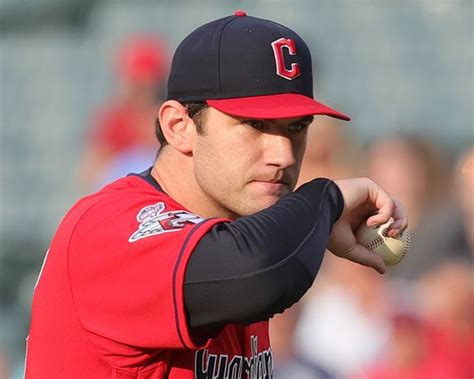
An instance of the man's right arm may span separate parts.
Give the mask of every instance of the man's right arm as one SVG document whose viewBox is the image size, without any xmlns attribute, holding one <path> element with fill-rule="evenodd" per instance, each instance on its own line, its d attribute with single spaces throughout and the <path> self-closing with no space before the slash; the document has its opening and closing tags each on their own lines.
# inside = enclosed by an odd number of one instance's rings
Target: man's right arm
<svg viewBox="0 0 474 379">
<path fill-rule="evenodd" d="M 409 225 L 403 204 L 392 198 L 379 186 L 367 177 L 332 181 L 325 179 L 316 179 L 304 185 L 293 193 L 279 200 L 275 205 L 254 215 L 240 218 L 236 222 L 215 225 L 200 241 L 191 255 L 185 277 L 185 303 L 187 308 L 189 324 L 192 328 L 223 325 L 227 323 L 250 323 L 267 319 L 277 313 L 282 312 L 300 299 L 312 284 L 321 264 L 326 248 L 338 256 L 372 268 L 381 273 L 385 273 L 385 265 L 379 256 L 370 252 L 356 241 L 355 230 L 365 218 L 369 226 L 386 223 L 392 218 L 388 233 L 392 238 L 398 235 Z"/>
<path fill-rule="evenodd" d="M 263 320 L 283 311 L 299 300 L 312 284 L 321 264 L 329 239 L 331 228 L 343 211 L 344 199 L 337 185 L 328 179 L 317 179 L 304 185 L 294 192 L 279 200 L 275 205 L 253 215 L 240 218 L 234 222 L 217 224 L 205 235 L 194 249 L 187 267 L 185 281 L 185 301 L 189 317 L 189 323 L 192 328 L 223 325 L 229 323 L 242 323 L 246 324 Z"/>
</svg>

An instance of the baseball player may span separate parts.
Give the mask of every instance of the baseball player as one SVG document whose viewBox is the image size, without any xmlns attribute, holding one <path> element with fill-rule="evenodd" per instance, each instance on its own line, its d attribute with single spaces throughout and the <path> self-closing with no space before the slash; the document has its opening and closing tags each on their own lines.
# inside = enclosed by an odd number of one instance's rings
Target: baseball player
<svg viewBox="0 0 474 379">
<path fill-rule="evenodd" d="M 294 190 L 306 144 L 306 132 L 315 114 L 350 120 L 347 116 L 313 99 L 311 56 L 305 43 L 294 31 L 274 22 L 253 17 L 239 11 L 232 15 L 201 26 L 184 39 L 175 52 L 168 83 L 168 100 L 160 107 L 156 131 L 162 147 L 153 166 L 140 174 L 131 174 L 110 184 L 75 204 L 62 221 L 53 239 L 35 289 L 30 332 L 27 342 L 26 378 L 272 378 L 272 355 L 268 335 L 268 319 L 298 301 L 313 283 L 327 247 L 337 255 L 385 272 L 382 259 L 356 243 L 353 231 L 367 215 L 371 224 L 380 224 L 394 218 L 389 235 L 398 235 L 407 225 L 404 208 L 375 183 L 363 178 L 333 181 L 319 177 Z"/>
</svg>

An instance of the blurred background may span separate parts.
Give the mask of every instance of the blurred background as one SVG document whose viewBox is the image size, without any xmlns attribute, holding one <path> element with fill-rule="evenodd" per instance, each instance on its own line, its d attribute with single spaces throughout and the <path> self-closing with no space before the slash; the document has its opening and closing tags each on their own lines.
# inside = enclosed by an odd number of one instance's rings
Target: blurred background
<svg viewBox="0 0 474 379">
<path fill-rule="evenodd" d="M 319 117 L 311 128 L 309 144 L 300 182 L 319 176 L 334 178 L 365 175 L 374 179 L 407 205 L 411 223 L 412 247 L 406 259 L 383 276 L 327 254 L 315 285 L 299 304 L 271 321 L 276 378 L 474 378 L 473 358 L 474 350 L 473 260 L 474 238 L 473 2 L 469 0 L 258 0 L 250 1 L 132 0 L 0 0 L 0 378 L 21 378 L 23 369 L 24 340 L 28 332 L 32 291 L 53 231 L 69 207 L 81 196 L 96 190 L 103 184 L 130 171 L 141 171 L 152 164 L 157 146 L 153 134 L 153 120 L 165 92 L 168 67 L 176 45 L 196 26 L 242 9 L 255 16 L 275 20 L 295 29 L 307 42 L 313 55 L 316 97 L 353 117 L 349 125 Z"/>
</svg>

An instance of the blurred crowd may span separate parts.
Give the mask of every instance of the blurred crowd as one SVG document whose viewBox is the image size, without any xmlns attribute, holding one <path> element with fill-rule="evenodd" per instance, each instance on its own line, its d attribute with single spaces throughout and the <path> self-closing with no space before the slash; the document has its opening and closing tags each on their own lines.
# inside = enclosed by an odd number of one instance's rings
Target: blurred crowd
<svg viewBox="0 0 474 379">
<path fill-rule="evenodd" d="M 154 35 L 143 34 L 131 36 L 117 49 L 113 65 L 116 81 L 116 87 L 110 99 L 106 100 L 95 112 L 91 118 L 91 123 L 85 137 L 87 141 L 79 173 L 79 180 L 85 191 L 95 190 L 101 186 L 129 173 L 143 170 L 151 165 L 158 149 L 158 144 L 154 134 L 154 123 L 159 105 L 165 95 L 165 79 L 168 73 L 169 57 L 167 45 L 162 38 Z"/>
<path fill-rule="evenodd" d="M 307 151 L 300 179 L 300 184 L 316 177 L 338 178 L 367 175 L 407 205 L 412 243 L 409 253 L 401 263 L 382 276 L 366 268 L 340 259 L 328 253 L 314 285 L 301 302 L 271 320 L 271 336 L 276 379 L 330 378 L 365 379 L 474 378 L 474 289 L 472 264 L 474 247 L 474 147 L 448 156 L 441 146 L 423 135 L 396 135 L 362 143 L 351 126 L 317 116 L 309 131 Z M 85 191 L 93 191 L 115 178 L 149 168 L 159 147 L 153 134 L 153 123 L 164 94 L 165 80 L 170 62 L 166 43 L 156 36 L 140 35 L 128 40 L 118 49 L 114 65 L 117 87 L 113 95 L 97 108 L 85 137 L 88 142 L 78 169 L 78 178 Z M 19 371 L 11 368 L 0 350 L 0 378 L 19 377 Z"/>
<path fill-rule="evenodd" d="M 350 127 L 328 119 L 317 119 L 310 129 L 307 154 L 303 166 L 300 183 L 314 177 L 323 176 L 335 179 L 350 176 L 366 176 L 375 180 L 406 205 L 410 221 L 411 245 L 408 255 L 399 265 L 388 268 L 388 272 L 382 276 L 365 267 L 356 265 L 328 254 L 313 287 L 300 304 L 286 312 L 273 318 L 271 325 L 276 378 L 419 379 L 474 378 L 474 281 L 472 261 L 474 256 L 474 148 L 464 149 L 453 159 L 448 158 L 443 148 L 424 135 L 395 135 L 360 145 Z"/>
</svg>

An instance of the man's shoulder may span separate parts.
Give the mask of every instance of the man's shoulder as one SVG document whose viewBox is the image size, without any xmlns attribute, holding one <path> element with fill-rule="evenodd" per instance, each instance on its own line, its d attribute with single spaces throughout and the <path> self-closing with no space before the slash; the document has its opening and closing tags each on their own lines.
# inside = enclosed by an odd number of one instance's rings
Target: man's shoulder
<svg viewBox="0 0 474 379">
<path fill-rule="evenodd" d="M 105 186 L 96 192 L 86 196 L 80 199 L 72 206 L 63 219 L 61 224 L 92 224 L 90 225 L 99 224 L 107 219 L 113 219 L 116 224 L 125 216 L 132 214 L 134 218 L 143 207 L 158 203 L 163 203 L 166 208 L 176 208 L 176 202 L 165 193 L 153 187 L 141 178 L 133 175 L 121 178 Z"/>
<path fill-rule="evenodd" d="M 129 242 L 133 242 L 147 237 L 180 230 L 201 223 L 204 219 L 188 210 L 165 193 L 157 186 L 151 184 L 138 175 L 132 175 L 117 180 L 107 185 L 97 192 L 81 199 L 71 208 L 64 218 L 59 229 L 63 235 L 74 235 L 79 238 L 96 235 L 103 239 L 105 233 L 110 233 L 115 236 L 126 234 L 130 236 Z"/>
</svg>

